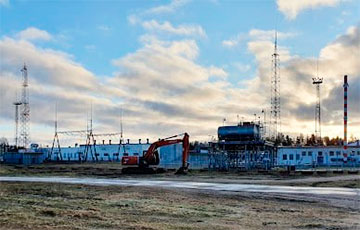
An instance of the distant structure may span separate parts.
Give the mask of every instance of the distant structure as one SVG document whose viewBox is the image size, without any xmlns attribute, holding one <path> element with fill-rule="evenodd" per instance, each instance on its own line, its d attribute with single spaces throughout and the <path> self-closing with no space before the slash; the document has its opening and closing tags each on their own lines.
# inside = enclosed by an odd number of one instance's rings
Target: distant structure
<svg viewBox="0 0 360 230">
<path fill-rule="evenodd" d="M 18 137 L 19 139 L 18 133 L 18 129 L 19 113 L 19 107 L 22 103 L 19 101 L 14 102 L 13 104 L 15 107 L 15 138 L 14 140 L 16 148 L 18 145 Z"/>
<path fill-rule="evenodd" d="M 30 110 L 29 102 L 28 85 L 28 78 L 27 67 L 25 63 L 24 64 L 24 65 L 22 69 L 21 69 L 23 81 L 22 87 L 21 106 L 21 114 L 20 118 L 21 122 L 21 131 L 20 136 L 19 145 L 26 148 L 28 146 L 30 139 L 29 134 L 29 130 Z"/>
<path fill-rule="evenodd" d="M 57 145 L 56 147 L 57 149 L 56 155 L 57 153 L 57 160 L 63 160 L 62 158 L 60 142 L 58 134 L 58 130 L 57 111 L 57 104 L 56 102 L 55 109 L 55 124 L 54 122 L 55 132 L 53 140 L 52 145 L 50 152 L 50 155 L 49 155 L 47 160 L 50 160 L 52 155 L 54 151 L 55 145 L 55 141 Z"/>
<path fill-rule="evenodd" d="M 323 78 L 321 78 L 317 76 L 318 77 L 312 78 L 313 82 L 313 83 L 316 87 L 316 95 L 317 99 L 315 109 L 315 135 L 316 139 L 320 144 L 321 140 L 321 101 L 320 90 L 320 86 L 323 82 Z"/>
<path fill-rule="evenodd" d="M 270 138 L 275 139 L 277 139 L 278 135 L 278 132 L 280 132 L 281 124 L 281 118 L 280 114 L 281 110 L 280 105 L 281 107 L 280 98 L 280 67 L 279 69 L 280 61 L 279 56 L 277 48 L 277 32 L 275 32 L 274 52 L 272 55 L 272 67 L 271 88 L 271 101 L 270 122 L 270 128 L 269 132 L 270 134 Z"/>
<path fill-rule="evenodd" d="M 346 154 L 347 146 L 347 114 L 347 89 L 349 85 L 348 84 L 347 75 L 344 75 L 344 86 L 343 84 L 344 92 L 344 153 L 344 157 L 347 157 L 347 152 Z"/>
</svg>

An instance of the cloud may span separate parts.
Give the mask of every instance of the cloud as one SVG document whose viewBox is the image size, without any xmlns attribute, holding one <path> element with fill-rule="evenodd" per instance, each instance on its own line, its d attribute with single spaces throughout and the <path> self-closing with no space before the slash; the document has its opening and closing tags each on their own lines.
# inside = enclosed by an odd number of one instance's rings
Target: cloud
<svg viewBox="0 0 360 230">
<path fill-rule="evenodd" d="M 189 130 L 193 133 L 202 133 L 198 129 L 198 124 L 202 123 L 207 133 L 209 128 L 206 124 L 221 119 L 216 113 L 208 113 L 213 102 L 220 103 L 220 99 L 228 86 L 224 81 L 227 75 L 224 70 L 215 66 L 206 67 L 196 64 L 199 48 L 194 40 L 163 41 L 159 40 L 144 44 L 143 48 L 113 61 L 120 71 L 114 76 L 109 76 L 104 79 L 95 75 L 80 64 L 75 62 L 70 54 L 54 50 L 40 48 L 29 41 L 5 37 L 0 42 L 0 50 L 2 54 L 0 77 L 4 84 L 0 84 L 0 119 L 11 123 L 13 119 L 13 108 L 12 103 L 15 93 L 21 87 L 19 70 L 24 60 L 27 64 L 29 72 L 32 133 L 37 133 L 33 137 L 32 141 L 50 142 L 52 134 L 54 105 L 57 101 L 59 110 L 59 127 L 63 130 L 83 129 L 86 125 L 86 115 L 92 101 L 94 112 L 94 116 L 96 132 L 116 131 L 116 124 L 118 123 L 120 106 L 124 111 L 124 125 L 127 138 L 149 137 L 153 139 Z M 5 131 L 1 130 L 0 136 L 12 137 L 12 129 Z M 39 135 L 38 129 L 46 130 Z M 214 83 L 209 82 L 210 77 Z"/>
<path fill-rule="evenodd" d="M 191 1 L 189 0 L 173 0 L 169 3 L 171 4 L 163 5 L 162 5 L 148 9 L 146 12 L 146 14 L 158 14 L 171 13 L 175 12 L 175 11 L 189 2 Z"/>
<path fill-rule="evenodd" d="M 333 7 L 340 3 L 344 1 L 345 0 L 294 0 L 290 1 L 288 0 L 277 0 L 277 2 L 278 10 L 284 14 L 287 18 L 291 20 L 295 19 L 300 12 L 309 9 L 314 9 L 322 7 Z"/>
<path fill-rule="evenodd" d="M 239 45 L 240 42 L 246 39 L 246 36 L 240 34 L 236 36 L 227 40 L 223 40 L 222 43 L 223 46 L 229 48 L 235 47 L 235 46 Z"/>
<path fill-rule="evenodd" d="M 48 41 L 52 39 L 52 37 L 47 31 L 41 30 L 37 28 L 33 27 L 30 27 L 16 34 L 17 39 L 33 41 L 36 40 L 41 40 Z"/>
<path fill-rule="evenodd" d="M 85 45 L 84 47 L 88 52 L 92 52 L 96 50 L 96 46 L 92 44 L 88 45 Z"/>
<path fill-rule="evenodd" d="M 7 6 L 9 5 L 9 0 L 0 0 L 0 5 Z"/>
<path fill-rule="evenodd" d="M 113 132 L 118 130 L 120 107 L 124 112 L 124 129 L 126 138 L 147 138 L 154 139 L 186 131 L 190 133 L 192 140 L 207 140 L 209 135 L 216 135 L 216 130 L 225 116 L 230 124 L 235 123 L 237 115 L 251 121 L 254 113 L 259 114 L 264 107 L 268 111 L 270 88 L 272 42 L 267 40 L 247 40 L 247 49 L 255 58 L 256 75 L 252 78 L 240 81 L 242 88 L 227 80 L 228 74 L 224 69 L 217 66 L 199 64 L 197 59 L 200 54 L 198 43 L 194 40 L 186 39 L 167 41 L 153 36 L 143 40 L 139 49 L 111 61 L 118 68 L 113 76 L 99 77 L 72 59 L 72 55 L 56 50 L 40 48 L 29 41 L 3 37 L 0 41 L 0 50 L 2 54 L 0 73 L 0 121 L 11 125 L 13 121 L 13 104 L 16 90 L 20 87 L 20 77 L 19 69 L 25 59 L 29 68 L 31 116 L 33 141 L 50 142 L 53 134 L 53 123 L 54 103 L 58 101 L 59 115 L 59 127 L 63 130 L 85 129 L 86 125 L 86 115 L 92 102 L 94 111 L 94 125 L 96 132 Z M 322 87 L 323 135 L 342 135 L 342 76 L 348 73 L 350 82 L 349 102 L 349 134 L 360 136 L 358 132 L 360 122 L 359 105 L 360 79 L 359 54 L 358 50 L 360 39 L 359 26 L 349 28 L 347 32 L 325 46 L 320 52 L 319 75 L 325 77 Z M 282 130 L 287 134 L 312 133 L 314 129 L 313 112 L 315 105 L 315 90 L 310 81 L 316 70 L 316 59 L 292 56 L 286 47 L 279 46 L 281 65 Z M 5 130 L 1 129 L 0 136 L 13 137 L 13 128 Z"/>
<path fill-rule="evenodd" d="M 248 64 L 244 64 L 239 62 L 232 63 L 232 65 L 239 71 L 244 73 L 245 72 L 249 71 L 251 68 L 252 67 Z"/>
<path fill-rule="evenodd" d="M 149 20 L 151 21 L 146 21 L 142 22 L 142 27 L 147 30 L 156 33 L 160 33 L 162 32 L 171 34 L 189 36 L 193 36 L 206 37 L 206 34 L 204 30 L 201 26 L 197 25 L 181 25 L 177 27 L 174 27 L 170 22 L 166 21 L 163 23 L 159 23 L 158 21 L 154 20 Z"/>
<path fill-rule="evenodd" d="M 96 27 L 98 28 L 97 29 L 101 31 L 106 32 L 110 31 L 111 29 L 109 26 L 105 25 L 100 25 Z"/>
<path fill-rule="evenodd" d="M 232 48 L 238 46 L 243 42 L 245 43 L 245 42 L 250 40 L 265 41 L 274 41 L 275 35 L 275 30 L 269 30 L 251 29 L 247 34 L 241 33 L 227 40 L 223 40 L 222 43 L 223 46 L 228 48 Z M 297 33 L 287 32 L 282 32 L 278 31 L 277 33 L 278 39 L 286 39 L 291 38 L 297 36 Z"/>
<path fill-rule="evenodd" d="M 275 35 L 275 30 L 265 30 L 253 29 L 249 31 L 249 35 L 251 39 L 258 40 L 267 40 L 274 41 Z M 277 35 L 278 39 L 285 39 L 293 37 L 297 35 L 296 33 L 292 33 L 288 32 L 289 33 L 281 32 L 277 32 Z"/>
</svg>

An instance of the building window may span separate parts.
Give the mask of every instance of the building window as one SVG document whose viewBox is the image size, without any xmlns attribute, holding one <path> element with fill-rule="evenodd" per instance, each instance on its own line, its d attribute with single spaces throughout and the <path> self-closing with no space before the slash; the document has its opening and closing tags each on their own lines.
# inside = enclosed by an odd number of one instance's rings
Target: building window
<svg viewBox="0 0 360 230">
<path fill-rule="evenodd" d="M 306 151 L 303 151 L 302 154 L 302 156 L 306 156 Z"/>
<path fill-rule="evenodd" d="M 287 160 L 287 154 L 283 154 L 283 160 Z"/>
<path fill-rule="evenodd" d="M 300 160 L 300 154 L 296 154 L 296 160 Z"/>
<path fill-rule="evenodd" d="M 308 154 L 308 156 L 312 156 L 312 151 L 309 151 Z"/>
<path fill-rule="evenodd" d="M 318 156 L 323 156 L 323 154 L 320 150 L 318 153 Z"/>
<path fill-rule="evenodd" d="M 294 155 L 292 154 L 289 155 L 289 160 L 293 160 L 294 159 Z"/>
<path fill-rule="evenodd" d="M 357 155 L 360 156 L 360 151 L 357 151 Z"/>
<path fill-rule="evenodd" d="M 336 155 L 338 156 L 342 154 L 341 153 L 340 151 L 336 151 Z"/>
<path fill-rule="evenodd" d="M 330 151 L 330 155 L 329 153 L 330 156 L 334 156 L 334 151 Z"/>
</svg>

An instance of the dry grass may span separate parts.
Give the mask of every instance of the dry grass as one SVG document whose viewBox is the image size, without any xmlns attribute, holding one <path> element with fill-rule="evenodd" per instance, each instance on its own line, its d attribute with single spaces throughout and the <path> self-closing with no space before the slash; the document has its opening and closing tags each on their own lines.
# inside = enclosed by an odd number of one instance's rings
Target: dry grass
<svg viewBox="0 0 360 230">
<path fill-rule="evenodd" d="M 100 187 L 76 185 L 24 183 L 4 183 L 0 182 L 0 229 L 111 229 L 250 229 L 358 229 L 360 226 L 358 221 L 359 213 L 338 208 L 334 208 L 321 204 L 253 197 L 252 195 L 236 195 L 182 190 L 178 191 L 156 188 L 122 187 Z"/>
</svg>

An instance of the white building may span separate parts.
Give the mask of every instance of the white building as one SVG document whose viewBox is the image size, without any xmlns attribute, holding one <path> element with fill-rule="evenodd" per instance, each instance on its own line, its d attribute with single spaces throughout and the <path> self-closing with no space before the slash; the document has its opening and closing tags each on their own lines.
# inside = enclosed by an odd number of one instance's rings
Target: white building
<svg viewBox="0 0 360 230">
<path fill-rule="evenodd" d="M 349 146 L 347 150 L 345 151 L 342 146 L 302 146 L 298 147 L 279 147 L 277 154 L 277 166 L 286 166 L 309 167 L 325 167 L 338 166 L 351 167 L 360 166 L 360 146 Z"/>
</svg>

